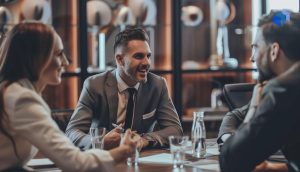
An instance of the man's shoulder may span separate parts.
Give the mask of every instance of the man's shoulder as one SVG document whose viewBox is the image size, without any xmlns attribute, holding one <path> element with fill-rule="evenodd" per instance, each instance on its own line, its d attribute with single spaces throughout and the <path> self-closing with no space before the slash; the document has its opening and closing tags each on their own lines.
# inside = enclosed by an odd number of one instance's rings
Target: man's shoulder
<svg viewBox="0 0 300 172">
<path fill-rule="evenodd" d="M 288 70 L 282 74 L 274 78 L 269 81 L 266 88 L 276 90 L 280 90 L 284 89 L 287 91 L 291 91 L 293 92 L 300 89 L 299 84 L 300 86 L 300 74 L 299 76 L 300 68 L 300 61 L 298 62 L 297 62 Z"/>
<path fill-rule="evenodd" d="M 279 78 L 275 78 L 269 81 L 265 87 L 264 88 L 264 93 L 268 93 L 272 92 L 277 93 L 292 93 L 292 94 L 296 93 L 300 93 L 300 86 L 299 88 L 300 82 L 300 77 L 297 77 L 293 78 L 289 78 L 285 79 Z"/>
<path fill-rule="evenodd" d="M 103 84 L 107 81 L 105 80 L 111 79 L 115 79 L 115 69 L 111 69 L 113 70 L 110 70 L 97 74 L 91 76 L 86 79 L 85 82 L 87 84 L 94 84 L 92 85 L 96 84 L 98 85 L 99 84 Z"/>
</svg>

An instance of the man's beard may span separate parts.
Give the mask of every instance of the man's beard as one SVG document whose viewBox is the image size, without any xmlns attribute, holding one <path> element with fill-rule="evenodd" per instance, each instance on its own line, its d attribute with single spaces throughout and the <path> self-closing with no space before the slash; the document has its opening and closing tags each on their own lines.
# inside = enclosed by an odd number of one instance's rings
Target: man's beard
<svg viewBox="0 0 300 172">
<path fill-rule="evenodd" d="M 145 79 L 138 81 L 142 84 L 143 84 L 147 82 L 147 77 Z"/>
<path fill-rule="evenodd" d="M 261 65 L 257 65 L 258 69 L 259 76 L 258 77 L 258 82 L 260 83 L 264 83 L 262 82 L 267 81 L 275 77 L 276 76 L 272 70 L 270 64 L 270 59 L 269 61 L 270 55 L 270 47 L 267 51 L 267 56 L 262 58 L 267 58 L 266 61 L 266 63 L 262 63 Z"/>
<path fill-rule="evenodd" d="M 136 77 L 137 73 L 136 73 L 132 70 L 127 70 L 126 74 L 127 72 L 127 77 L 128 75 L 131 79 L 132 80 L 138 83 L 139 83 L 143 84 L 147 82 L 147 76 L 143 79 L 139 79 Z"/>
<path fill-rule="evenodd" d="M 262 82 L 267 81 L 273 78 L 275 75 L 274 75 L 270 73 L 272 71 L 269 71 L 269 68 L 268 71 L 270 72 L 263 72 L 259 69 L 258 70 L 259 74 L 258 78 L 258 82 L 260 83 L 264 83 Z"/>
</svg>

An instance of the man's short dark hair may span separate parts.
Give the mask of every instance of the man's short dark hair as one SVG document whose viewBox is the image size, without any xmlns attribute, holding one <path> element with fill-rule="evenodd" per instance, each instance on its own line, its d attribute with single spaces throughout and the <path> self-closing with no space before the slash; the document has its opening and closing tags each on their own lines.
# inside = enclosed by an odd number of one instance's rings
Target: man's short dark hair
<svg viewBox="0 0 300 172">
<path fill-rule="evenodd" d="M 300 50 L 299 46 L 300 40 L 300 13 L 292 12 L 288 10 L 271 10 L 270 14 L 262 16 L 262 17 L 259 21 L 258 26 L 262 28 L 262 32 L 265 42 L 268 44 L 276 42 L 278 43 L 283 51 L 287 57 L 288 58 L 292 60 L 300 60 Z"/>
<path fill-rule="evenodd" d="M 138 40 L 145 41 L 149 43 L 149 38 L 147 34 L 143 29 L 139 28 L 136 28 L 131 27 L 127 28 L 123 31 L 117 34 L 115 38 L 114 47 L 114 52 L 116 52 L 116 49 L 121 46 L 127 48 L 127 45 L 129 41 L 134 40 Z"/>
</svg>

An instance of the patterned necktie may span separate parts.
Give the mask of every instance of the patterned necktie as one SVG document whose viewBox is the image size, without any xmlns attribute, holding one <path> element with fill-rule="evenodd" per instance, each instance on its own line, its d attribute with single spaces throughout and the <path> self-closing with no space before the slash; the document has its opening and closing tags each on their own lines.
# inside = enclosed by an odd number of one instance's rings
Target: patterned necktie
<svg viewBox="0 0 300 172">
<path fill-rule="evenodd" d="M 125 125 L 124 129 L 127 130 L 125 129 L 131 128 L 133 117 L 134 101 L 134 96 L 133 98 L 135 90 L 134 88 L 127 88 L 128 92 L 129 92 L 129 96 L 127 105 L 126 114 L 125 121 Z"/>
</svg>

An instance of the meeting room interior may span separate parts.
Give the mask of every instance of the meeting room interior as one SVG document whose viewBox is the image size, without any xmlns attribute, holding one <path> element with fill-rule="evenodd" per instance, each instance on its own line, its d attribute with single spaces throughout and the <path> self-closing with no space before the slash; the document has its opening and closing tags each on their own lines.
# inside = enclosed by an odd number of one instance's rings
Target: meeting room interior
<svg viewBox="0 0 300 172">
<path fill-rule="evenodd" d="M 115 158 L 115 164 L 101 166 L 102 171 L 125 171 L 142 172 L 159 171 L 212 172 L 227 171 L 219 159 L 222 146 L 220 133 L 222 122 L 227 113 L 253 102 L 252 94 L 260 81 L 260 71 L 251 57 L 255 54 L 256 36 L 260 28 L 258 24 L 261 17 L 275 10 L 284 10 L 283 15 L 288 21 L 293 19 L 288 13 L 300 13 L 300 0 L 0 0 L 0 24 L 1 44 L 14 44 L 8 38 L 20 24 L 34 22 L 49 26 L 54 34 L 54 42 L 59 39 L 63 48 L 59 58 L 66 58 L 58 72 L 59 84 L 48 84 L 43 91 L 37 93 L 50 109 L 49 114 L 64 140 L 73 146 L 68 149 L 77 149 L 83 152 L 101 148 L 104 152 L 101 156 L 109 155 L 107 159 L 98 159 L 104 164 Z M 5 166 L 6 161 L 1 161 L 1 154 L 5 148 L 0 141 L 0 170 L 13 171 L 71 171 L 63 163 L 42 148 L 32 159 L 23 164 L 21 169 Z M 8 93 L 10 86 L 1 78 L 6 64 L 2 59 L 7 53 L 0 52 L 0 86 L 1 90 L 0 113 L 8 114 L 0 117 L 0 139 L 10 136 L 7 143 L 13 146 L 13 151 L 22 157 L 24 152 L 18 152 L 20 145 L 8 125 L 4 125 L 6 119 L 13 121 L 10 109 L 5 109 L 11 97 Z M 123 148 L 118 143 L 125 145 L 135 144 L 135 151 L 120 161 L 117 161 L 112 148 Z M 266 161 L 288 164 L 289 172 L 292 166 L 281 152 L 277 151 Z M 136 28 L 146 36 L 130 38 L 130 32 Z M 117 145 L 108 143 L 109 137 L 116 132 L 118 136 Z M 128 108 L 131 103 L 131 93 L 127 87 L 137 88 L 133 94 L 133 109 Z M 102 132 L 100 147 L 94 142 L 94 134 L 98 135 Z M 48 140 L 47 145 L 52 143 L 50 129 L 42 139 Z M 40 142 L 36 145 L 26 137 L 20 136 L 38 149 L 40 144 L 47 144 Z M 130 56 L 136 45 L 142 51 Z M 97 170 L 87 167 L 77 167 L 87 171 Z M 129 120 L 127 115 L 130 110 L 134 112 Z M 126 143 L 127 135 L 131 135 L 130 141 Z M 78 159 L 70 157 L 70 163 L 73 158 L 75 164 Z M 133 86 L 129 84 L 128 80 L 134 82 Z M 114 82 L 106 81 L 111 77 Z M 29 105 L 23 115 L 29 111 Z M 47 43 L 40 42 L 41 47 Z M 9 47 L 2 45 L 0 49 Z M 125 85 L 125 94 L 122 90 Z"/>
</svg>

